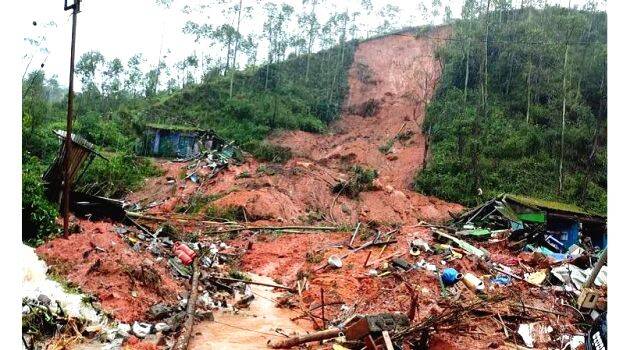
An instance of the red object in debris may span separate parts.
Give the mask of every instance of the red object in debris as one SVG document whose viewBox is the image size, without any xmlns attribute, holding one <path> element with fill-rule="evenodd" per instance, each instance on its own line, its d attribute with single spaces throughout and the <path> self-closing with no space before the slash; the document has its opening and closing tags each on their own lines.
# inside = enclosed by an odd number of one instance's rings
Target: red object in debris
<svg viewBox="0 0 623 350">
<path fill-rule="evenodd" d="M 176 242 L 174 246 L 173 250 L 177 257 L 181 260 L 184 265 L 190 265 L 196 256 L 196 252 L 189 248 L 187 245 Z"/>
</svg>

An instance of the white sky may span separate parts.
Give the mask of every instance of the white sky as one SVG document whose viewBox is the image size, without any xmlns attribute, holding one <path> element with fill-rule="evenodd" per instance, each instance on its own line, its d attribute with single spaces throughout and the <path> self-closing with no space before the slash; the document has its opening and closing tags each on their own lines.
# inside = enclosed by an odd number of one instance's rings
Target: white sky
<svg viewBox="0 0 623 350">
<path fill-rule="evenodd" d="M 169 9 L 156 5 L 155 0 L 83 0 L 78 18 L 76 53 L 76 61 L 85 51 L 98 50 L 108 59 L 119 57 L 125 65 L 130 57 L 141 52 L 146 60 L 144 70 L 154 67 L 158 62 L 161 45 L 163 54 L 167 56 L 165 61 L 169 67 L 194 52 L 213 56 L 222 54 L 222 49 L 217 46 L 210 48 L 206 42 L 201 45 L 194 42 L 192 37 L 182 32 L 182 28 L 188 19 L 203 20 L 213 24 L 229 23 L 235 26 L 234 18 L 228 18 L 220 13 L 220 10 L 212 10 L 205 13 L 194 12 L 189 15 L 182 13 L 181 8 L 186 4 L 193 6 L 207 2 L 198 0 L 173 0 L 173 6 Z M 47 76 L 57 75 L 60 85 L 66 85 L 68 73 L 71 27 L 70 11 L 64 12 L 62 1 L 40 0 L 27 0 L 27 8 L 20 23 L 22 36 L 32 38 L 46 36 L 45 46 L 50 53 L 38 52 L 26 43 L 20 56 L 35 54 L 28 71 L 30 71 L 46 60 L 45 72 Z M 412 1 L 386 0 L 372 0 L 375 12 L 388 3 L 402 8 L 395 27 L 406 25 L 420 25 L 426 23 L 419 9 L 419 4 L 424 3 L 429 9 L 432 0 Z M 256 9 L 252 18 L 241 21 L 241 32 L 245 35 L 252 33 L 261 34 L 264 17 L 259 8 L 268 1 L 256 0 L 243 0 L 243 6 L 252 6 Z M 347 1 L 343 0 L 329 0 L 317 9 L 317 15 L 321 24 L 332 11 L 348 8 L 350 12 L 361 10 L 360 0 Z M 360 28 L 376 28 L 382 20 L 376 16 L 362 16 L 357 21 Z M 443 7 L 450 6 L 454 18 L 459 16 L 463 0 L 442 0 Z M 302 7 L 302 0 L 272 0 L 278 4 L 284 2 L 293 6 L 296 14 Z M 260 47 L 257 60 L 264 60 L 266 48 Z M 586 0 L 571 0 L 571 6 L 582 6 Z M 549 0 L 553 4 L 568 5 L 568 0 Z M 25 70 L 29 59 L 22 59 L 21 69 Z M 291 30 L 297 30 L 295 16 L 293 16 Z M 56 27 L 45 26 L 49 21 L 55 21 Z M 238 0 L 226 1 L 227 5 L 237 4 Z M 441 14 L 435 22 L 440 22 L 443 15 L 443 9 Z M 32 25 L 33 20 L 37 21 L 37 26 Z M 521 0 L 513 0 L 514 4 Z"/>
</svg>

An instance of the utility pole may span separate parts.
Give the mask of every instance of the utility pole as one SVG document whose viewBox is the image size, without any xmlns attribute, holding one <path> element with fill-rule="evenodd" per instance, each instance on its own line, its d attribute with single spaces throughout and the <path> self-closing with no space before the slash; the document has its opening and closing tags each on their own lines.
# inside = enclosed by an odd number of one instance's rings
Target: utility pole
<svg viewBox="0 0 623 350">
<path fill-rule="evenodd" d="M 73 87 L 75 52 L 75 44 L 77 20 L 77 15 L 80 11 L 80 0 L 74 0 L 73 4 L 68 7 L 67 0 L 65 0 L 64 7 L 64 11 L 72 10 L 72 32 L 71 47 L 70 62 L 69 85 L 68 99 L 67 118 L 65 145 L 65 156 L 63 160 L 64 177 L 63 186 L 63 219 L 64 237 L 67 237 L 69 233 L 69 197 L 71 185 L 70 182 L 70 171 L 69 166 L 73 140 L 72 139 L 73 106 L 74 92 Z"/>
</svg>

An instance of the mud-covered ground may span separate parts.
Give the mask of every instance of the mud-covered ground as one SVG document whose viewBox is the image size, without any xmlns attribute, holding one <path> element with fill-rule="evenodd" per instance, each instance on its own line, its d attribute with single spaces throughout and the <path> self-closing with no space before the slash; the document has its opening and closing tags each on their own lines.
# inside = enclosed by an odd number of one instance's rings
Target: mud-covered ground
<svg viewBox="0 0 623 350">
<path fill-rule="evenodd" d="M 231 253 L 239 257 L 239 267 L 243 270 L 267 276 L 280 283 L 293 287 L 297 280 L 308 280 L 301 297 L 297 293 L 281 299 L 280 306 L 290 308 L 289 314 L 302 314 L 309 309 L 316 317 L 291 317 L 304 329 L 319 328 L 320 288 L 324 291 L 327 319 L 332 320 L 348 313 L 409 312 L 413 294 L 417 299 L 415 323 L 437 314 L 454 303 L 469 303 L 479 297 L 460 283 L 443 298 L 437 274 L 424 268 L 383 274 L 390 257 L 399 257 L 414 264 L 422 259 L 441 268 L 448 266 L 486 278 L 486 272 L 467 256 L 442 264 L 441 256 L 427 253 L 416 256 L 409 255 L 409 241 L 419 238 L 434 244 L 430 229 L 419 225 L 420 221 L 442 222 L 450 218 L 449 212 L 461 212 L 462 206 L 417 193 L 411 189 L 412 179 L 425 162 L 425 138 L 421 128 L 425 109 L 441 73 L 440 62 L 433 57 L 438 40 L 407 35 L 391 35 L 361 43 L 356 50 L 354 62 L 349 72 L 350 92 L 344 104 L 342 117 L 323 135 L 297 131 L 271 135 L 270 142 L 291 148 L 295 156 L 283 164 L 266 164 L 249 158 L 241 164 L 231 165 L 212 178 L 195 183 L 184 178 L 191 162 L 157 161 L 165 172 L 164 176 L 147 180 L 143 189 L 126 197 L 127 202 L 139 204 L 143 213 L 169 219 L 182 238 L 191 233 L 201 241 L 212 239 L 205 221 L 205 208 L 191 214 L 183 210 L 194 196 L 213 196 L 206 206 L 243 208 L 243 220 L 256 225 L 266 224 L 332 225 L 338 228 L 330 232 L 300 230 L 296 233 L 255 233 L 244 231 L 230 235 Z M 148 308 L 159 301 L 176 303 L 189 288 L 174 278 L 165 261 L 156 261 L 150 253 L 132 250 L 132 242 L 125 242 L 114 231 L 113 223 L 79 220 L 81 232 L 53 240 L 38 248 L 37 253 L 58 273 L 99 298 L 103 309 L 124 322 L 145 319 Z M 574 310 L 563 305 L 561 295 L 514 280 L 510 286 L 488 288 L 487 295 L 504 295 L 507 299 L 486 312 L 468 315 L 449 326 L 439 327 L 430 339 L 431 349 L 457 349 L 516 348 L 514 344 L 524 344 L 515 332 L 519 323 L 540 322 L 556 329 L 551 339 L 563 333 L 576 334 Z M 331 188 L 339 181 L 348 179 L 348 168 L 357 164 L 376 169 L 380 173 L 372 190 L 361 192 L 357 199 L 336 195 Z M 377 231 L 386 232 L 398 227 L 391 237 L 397 243 L 365 249 L 349 254 L 346 246 L 357 221 L 365 225 L 354 243 L 355 247 L 365 242 Z M 539 268 L 528 256 L 523 261 L 500 245 L 488 246 L 494 260 L 512 266 L 518 274 Z M 511 305 L 518 302 L 562 312 L 565 316 L 525 309 L 519 311 Z M 341 269 L 322 268 L 330 255 L 345 255 Z M 137 219 L 150 230 L 155 230 L 162 222 Z M 431 37 L 448 35 L 445 28 L 429 33 Z M 379 149 L 393 139 L 393 145 L 384 152 Z M 209 170 L 198 168 L 196 174 L 205 175 Z M 373 268 L 379 275 L 370 274 Z"/>
</svg>

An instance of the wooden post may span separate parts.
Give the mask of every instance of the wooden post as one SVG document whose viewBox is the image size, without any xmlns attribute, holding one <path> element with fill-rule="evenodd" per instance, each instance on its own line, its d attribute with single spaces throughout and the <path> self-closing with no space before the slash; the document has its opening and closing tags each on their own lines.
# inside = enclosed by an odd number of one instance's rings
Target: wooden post
<svg viewBox="0 0 623 350">
<path fill-rule="evenodd" d="M 367 267 L 367 264 L 371 255 L 372 251 L 369 251 L 369 252 L 363 265 L 364 268 Z"/>
<path fill-rule="evenodd" d="M 178 338 L 173 347 L 174 350 L 183 350 L 187 349 L 189 341 L 190 340 L 194 323 L 195 306 L 198 296 L 198 290 L 200 271 L 200 256 L 196 256 L 193 262 L 193 272 L 191 288 L 188 300 L 186 320 L 183 326 L 183 328 Z"/>
<path fill-rule="evenodd" d="M 584 286 L 584 288 L 591 288 L 596 278 L 601 270 L 601 269 L 605 263 L 607 256 L 607 246 L 602 252 L 598 260 Z"/>
<path fill-rule="evenodd" d="M 322 286 L 320 290 L 321 304 L 321 314 L 323 325 L 323 329 L 326 329 L 325 309 L 324 292 Z"/>
<path fill-rule="evenodd" d="M 67 237 L 69 233 L 69 209 L 70 177 L 70 158 L 73 140 L 72 139 L 73 106 L 74 92 L 73 84 L 74 78 L 75 44 L 76 38 L 77 15 L 80 10 L 80 0 L 74 0 L 74 4 L 70 6 L 67 6 L 67 0 L 65 0 L 65 11 L 72 9 L 72 35 L 71 44 L 70 65 L 69 84 L 67 116 L 65 144 L 65 151 L 66 153 L 63 162 L 64 175 L 63 188 L 63 221 L 64 237 Z"/>
</svg>

